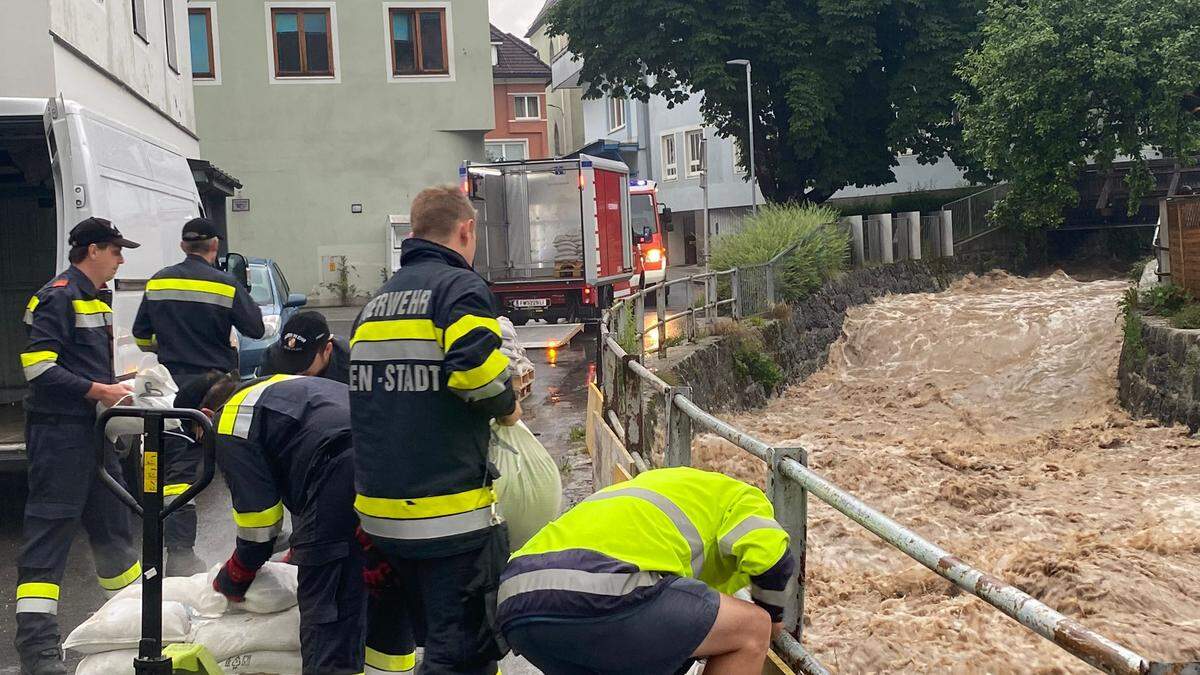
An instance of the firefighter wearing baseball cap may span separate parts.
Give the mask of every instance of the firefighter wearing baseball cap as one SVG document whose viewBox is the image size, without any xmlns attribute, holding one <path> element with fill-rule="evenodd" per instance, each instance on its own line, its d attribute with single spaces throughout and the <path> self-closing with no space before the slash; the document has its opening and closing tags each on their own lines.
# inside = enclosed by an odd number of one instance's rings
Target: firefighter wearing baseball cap
<svg viewBox="0 0 1200 675">
<path fill-rule="evenodd" d="M 280 340 L 270 347 L 259 371 L 259 375 L 290 374 L 322 377 L 345 384 L 349 384 L 350 349 L 349 342 L 343 337 L 331 334 L 327 321 L 319 312 L 307 311 L 294 314 L 282 327 Z"/>
<path fill-rule="evenodd" d="M 61 583 L 73 538 L 80 524 L 88 535 L 101 587 L 113 593 L 137 580 L 141 573 L 128 510 L 98 479 L 94 428 L 97 402 L 112 407 L 128 396 L 131 390 L 115 382 L 110 281 L 124 261 L 122 251 L 139 245 L 124 238 L 111 221 L 93 217 L 80 222 L 70 233 L 69 267 L 41 288 L 28 303 L 24 316 L 29 341 L 19 357 L 30 392 L 25 401 L 29 486 L 24 515 L 24 544 L 18 559 L 15 642 L 23 672 L 38 675 L 67 673 L 60 646 L 61 636 L 56 617 Z M 107 452 L 104 461 L 110 474 L 121 475 L 116 453 Z"/>
<path fill-rule="evenodd" d="M 157 352 L 159 362 L 166 366 L 180 390 L 198 376 L 213 372 L 234 372 L 238 366 L 237 351 L 231 344 L 231 328 L 235 327 L 248 338 L 261 338 L 265 332 L 261 312 L 245 287 L 230 274 L 216 267 L 220 235 L 215 223 L 203 218 L 194 218 L 183 226 L 181 248 L 187 256 L 183 262 L 162 269 L 150 279 L 132 331 L 138 346 L 144 350 Z M 167 548 L 166 575 L 185 576 L 204 570 L 206 565 L 193 552 L 196 535 L 196 513 L 194 504 L 188 504 L 175 512 L 165 523 L 164 541 Z M 166 444 L 164 497 L 169 500 L 183 493 L 195 477 L 201 460 L 199 446 L 177 438 L 169 438 Z"/>
</svg>

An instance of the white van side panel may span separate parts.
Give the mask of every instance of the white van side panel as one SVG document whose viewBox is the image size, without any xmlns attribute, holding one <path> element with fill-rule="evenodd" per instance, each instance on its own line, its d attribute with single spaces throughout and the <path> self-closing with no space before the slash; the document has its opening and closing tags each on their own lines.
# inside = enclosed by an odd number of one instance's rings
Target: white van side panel
<svg viewBox="0 0 1200 675">
<path fill-rule="evenodd" d="M 143 356 L 130 334 L 146 280 L 164 266 L 184 259 L 179 247 L 181 227 L 188 220 L 200 214 L 200 200 L 187 160 L 173 149 L 76 104 L 56 102 L 60 111 L 54 125 L 60 162 L 56 176 L 61 179 L 60 221 L 64 234 L 60 241 L 60 269 L 68 265 L 65 233 L 83 218 L 94 216 L 110 219 L 126 237 L 141 244 L 141 248 L 125 251 L 125 262 L 118 271 L 113 301 L 116 356 L 115 368 L 118 375 L 134 373 Z"/>
</svg>

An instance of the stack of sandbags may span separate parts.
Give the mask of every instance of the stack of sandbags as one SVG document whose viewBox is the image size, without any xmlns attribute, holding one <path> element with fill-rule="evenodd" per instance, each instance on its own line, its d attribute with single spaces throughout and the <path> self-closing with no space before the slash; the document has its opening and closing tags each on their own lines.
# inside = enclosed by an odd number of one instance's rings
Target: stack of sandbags
<svg viewBox="0 0 1200 675">
<path fill-rule="evenodd" d="M 555 251 L 555 262 L 571 262 L 582 261 L 584 257 L 583 252 L 583 243 L 581 234 L 577 232 L 571 233 L 564 233 L 555 237 L 553 244 Z"/>
<path fill-rule="evenodd" d="M 243 603 L 230 603 L 212 588 L 212 579 L 219 568 L 189 577 L 171 577 L 163 580 L 163 643 L 194 643 L 204 645 L 226 673 L 287 675 L 300 672 L 299 612 L 296 606 L 297 568 L 283 563 L 268 562 L 259 572 Z M 123 590 L 68 636 L 63 647 L 88 655 L 79 664 L 76 675 L 132 674 L 141 628 L 142 586 L 136 585 Z"/>
<path fill-rule="evenodd" d="M 527 376 L 533 375 L 534 367 L 521 344 L 516 332 L 514 324 L 506 317 L 502 316 L 498 319 L 501 330 L 502 343 L 501 350 L 510 360 L 510 375 L 515 383 L 521 381 Z"/>
</svg>

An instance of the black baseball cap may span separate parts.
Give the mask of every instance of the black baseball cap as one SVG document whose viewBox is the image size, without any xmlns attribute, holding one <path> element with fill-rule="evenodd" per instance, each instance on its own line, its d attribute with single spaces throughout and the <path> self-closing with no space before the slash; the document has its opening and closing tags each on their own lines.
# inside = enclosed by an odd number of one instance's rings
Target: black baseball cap
<svg viewBox="0 0 1200 675">
<path fill-rule="evenodd" d="M 303 372 L 311 365 L 319 350 L 323 349 L 331 337 L 329 328 L 325 318 L 320 313 L 313 311 L 305 311 L 293 315 L 283 326 L 280 339 L 269 348 L 267 359 L 275 373 L 288 374 L 297 374 Z"/>
<path fill-rule="evenodd" d="M 69 243 L 71 247 L 83 247 L 91 244 L 112 243 L 130 249 L 138 248 L 140 244 L 124 238 L 118 229 L 108 220 L 96 217 L 90 217 L 77 224 L 69 233 Z"/>
<path fill-rule="evenodd" d="M 208 219 L 204 218 L 194 218 L 186 223 L 182 230 L 182 241 L 202 241 L 214 238 L 220 238 L 221 236 L 215 223 Z"/>
</svg>

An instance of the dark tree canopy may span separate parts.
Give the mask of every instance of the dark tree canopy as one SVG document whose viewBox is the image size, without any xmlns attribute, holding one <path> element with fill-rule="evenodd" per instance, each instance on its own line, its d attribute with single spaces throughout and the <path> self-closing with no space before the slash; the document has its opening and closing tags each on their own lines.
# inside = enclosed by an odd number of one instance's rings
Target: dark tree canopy
<svg viewBox="0 0 1200 675">
<path fill-rule="evenodd" d="M 995 178 L 1011 182 L 1012 190 L 996 211 L 1003 221 L 1029 229 L 1058 225 L 1065 207 L 1075 204 L 1079 198 L 1074 185 L 1080 170 L 1092 160 L 1105 167 L 1122 155 L 1139 162 L 1129 174 L 1130 210 L 1135 211 L 1152 178 L 1142 159 L 1143 149 L 1154 149 L 1169 157 L 1188 157 L 1200 152 L 1200 121 L 1191 111 L 1200 105 L 1200 3 L 1195 0 L 993 0 L 988 7 L 981 45 L 966 56 L 959 71 L 969 86 L 960 99 L 966 147 Z"/>
<path fill-rule="evenodd" d="M 926 163 L 956 150 L 962 133 L 953 118 L 953 95 L 962 86 L 954 67 L 975 38 L 984 0 L 604 0 L 560 0 L 548 16 L 550 33 L 568 35 L 570 50 L 582 60 L 581 81 L 588 83 L 587 97 L 611 92 L 643 100 L 657 94 L 676 104 L 694 92 L 703 94 L 702 113 L 722 136 L 735 137 L 745 151 L 746 117 L 744 70 L 726 65 L 729 59 L 751 60 L 756 121 L 755 152 L 760 184 L 767 199 L 823 201 L 845 185 L 880 185 L 892 181 L 896 154 L 911 149 Z"/>
</svg>

